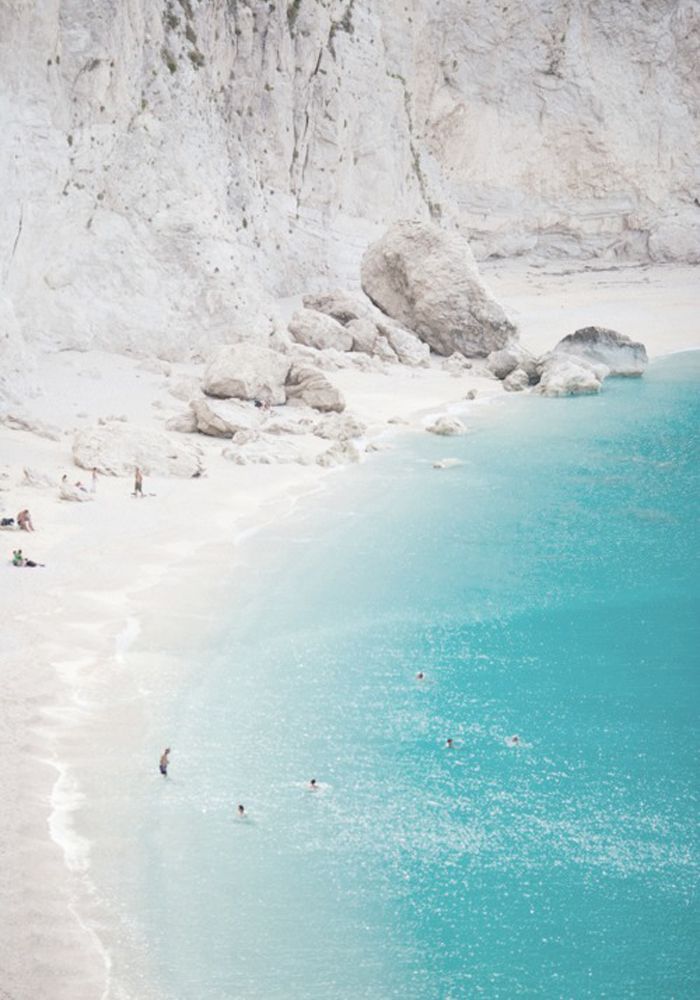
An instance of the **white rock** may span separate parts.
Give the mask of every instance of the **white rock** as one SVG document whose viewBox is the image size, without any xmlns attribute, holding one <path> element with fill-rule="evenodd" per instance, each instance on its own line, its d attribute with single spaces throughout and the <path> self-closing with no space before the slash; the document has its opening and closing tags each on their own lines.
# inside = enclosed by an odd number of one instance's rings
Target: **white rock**
<svg viewBox="0 0 700 1000">
<path fill-rule="evenodd" d="M 0 415 L 0 422 L 12 430 L 25 431 L 39 437 L 54 441 L 61 441 L 61 433 L 60 429 L 54 426 L 33 418 L 15 413 L 9 414 Z"/>
<path fill-rule="evenodd" d="M 530 386 L 530 380 L 528 374 L 522 368 L 517 367 L 507 375 L 503 382 L 503 386 L 506 391 L 515 392 L 522 391 Z"/>
<path fill-rule="evenodd" d="M 84 502 L 93 500 L 94 498 L 91 494 L 69 484 L 61 483 L 59 487 L 59 499 L 64 501 L 73 502 Z"/>
<path fill-rule="evenodd" d="M 295 313 L 289 324 L 289 331 L 296 342 L 321 350 L 332 348 L 342 351 L 350 351 L 353 347 L 353 335 L 334 319 L 324 313 L 308 309 L 302 309 Z"/>
<path fill-rule="evenodd" d="M 190 408 L 195 420 L 196 430 L 208 436 L 221 437 L 230 437 L 238 431 L 259 427 L 261 420 L 259 412 L 252 404 L 248 404 L 238 401 L 216 401 L 201 399 L 190 401 Z"/>
<path fill-rule="evenodd" d="M 316 435 L 325 439 L 343 441 L 361 437 L 366 433 L 366 425 L 350 414 L 332 413 L 318 421 L 315 431 Z"/>
<path fill-rule="evenodd" d="M 331 467 L 359 462 L 361 457 L 361 453 L 358 447 L 351 441 L 342 441 L 335 444 L 316 458 L 316 464 L 325 467 Z"/>
<path fill-rule="evenodd" d="M 174 431 L 180 433 L 193 433 L 198 430 L 197 419 L 195 414 L 191 409 L 180 414 L 175 415 L 168 419 L 165 424 L 165 429 L 169 431 Z"/>
<path fill-rule="evenodd" d="M 362 287 L 374 303 L 388 315 L 415 333 L 437 353 L 448 356 L 456 350 L 468 356 L 482 356 L 502 347 L 515 336 L 515 328 L 481 282 L 469 244 L 463 239 L 429 223 L 401 222 L 394 225 L 383 237 L 368 248 L 362 259 Z"/>
<path fill-rule="evenodd" d="M 193 376 L 179 376 L 177 380 L 168 385 L 168 392 L 175 398 L 182 401 L 187 402 L 201 395 L 201 380 Z"/>
<path fill-rule="evenodd" d="M 472 363 L 459 352 L 454 352 L 441 363 L 442 369 L 456 375 L 461 375 L 472 368 Z"/>
<path fill-rule="evenodd" d="M 216 351 L 210 360 L 205 371 L 202 386 L 205 393 L 210 396 L 227 399 L 234 398 L 249 400 L 259 399 L 274 404 L 285 403 L 284 383 L 290 367 L 290 361 L 288 357 L 255 344 L 242 343 L 223 347 Z"/>
<path fill-rule="evenodd" d="M 353 340 L 352 350 L 376 357 L 389 362 L 394 362 L 398 360 L 395 352 L 384 335 L 379 330 L 376 324 L 371 320 L 363 318 L 349 320 L 346 329 L 352 334 Z"/>
<path fill-rule="evenodd" d="M 306 451 L 298 444 L 296 440 L 258 432 L 246 432 L 242 431 L 235 435 L 232 444 L 223 449 L 222 453 L 223 457 L 237 465 L 262 464 L 266 465 L 289 464 L 307 464 Z"/>
<path fill-rule="evenodd" d="M 444 415 L 439 417 L 432 423 L 427 426 L 426 430 L 431 433 L 442 436 L 454 436 L 466 433 L 467 428 L 459 418 L 451 415 Z"/>
<path fill-rule="evenodd" d="M 559 355 L 567 355 L 596 364 L 603 364 L 608 368 L 611 375 L 636 376 L 642 375 L 648 364 L 647 352 L 643 344 L 633 341 L 628 337 L 606 328 L 592 326 L 580 329 L 560 340 L 552 352 Z"/>
<path fill-rule="evenodd" d="M 378 330 L 384 336 L 401 363 L 415 367 L 424 367 L 429 364 L 430 352 L 429 346 L 421 341 L 416 335 L 388 321 L 378 323 Z"/>
<path fill-rule="evenodd" d="M 22 481 L 22 485 L 38 488 L 55 488 L 57 483 L 55 478 L 39 470 L 29 467 L 24 467 Z"/>
<path fill-rule="evenodd" d="M 486 359 L 486 366 L 491 373 L 498 379 L 505 379 L 518 365 L 519 356 L 516 351 L 505 348 L 491 352 Z"/>
<path fill-rule="evenodd" d="M 542 366 L 540 383 L 534 391 L 541 395 L 555 397 L 572 395 L 593 394 L 600 392 L 602 382 L 608 370 L 603 366 L 594 366 L 583 359 L 554 354 L 548 357 Z"/>
<path fill-rule="evenodd" d="M 342 412 L 345 407 L 345 401 L 340 391 L 330 383 L 328 379 L 319 371 L 307 366 L 295 364 L 291 368 L 286 384 L 287 397 L 291 401 L 297 400 L 321 412 Z"/>
<path fill-rule="evenodd" d="M 73 459 L 79 467 L 90 470 L 95 468 L 103 475 L 129 476 L 134 474 L 135 466 L 140 467 L 146 476 L 151 475 L 190 477 L 201 472 L 203 468 L 199 448 L 174 439 L 159 431 L 114 424 L 104 428 L 77 430 L 73 440 Z"/>
</svg>

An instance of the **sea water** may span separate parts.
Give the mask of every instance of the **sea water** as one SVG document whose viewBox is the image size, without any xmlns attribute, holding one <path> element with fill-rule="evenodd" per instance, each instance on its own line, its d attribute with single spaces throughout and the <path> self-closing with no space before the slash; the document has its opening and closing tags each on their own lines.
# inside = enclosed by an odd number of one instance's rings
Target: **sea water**
<svg viewBox="0 0 700 1000">
<path fill-rule="evenodd" d="M 601 396 L 559 400 L 522 396 L 478 417 L 464 438 L 407 437 L 369 463 L 334 477 L 325 492 L 268 534 L 263 559 L 253 538 L 214 647 L 205 651 L 176 699 L 163 703 L 153 742 L 174 747 L 170 778 L 149 777 L 149 795 L 139 798 L 122 886 L 124 911 L 142 943 L 152 993 L 173 1000 L 366 1000 L 528 996 L 689 998 L 698 996 L 698 639 L 698 352 L 657 360 L 642 380 L 609 379 Z M 459 457 L 459 467 L 436 471 L 433 460 Z M 129 968 L 117 960 L 114 973 L 128 984 Z"/>
</svg>

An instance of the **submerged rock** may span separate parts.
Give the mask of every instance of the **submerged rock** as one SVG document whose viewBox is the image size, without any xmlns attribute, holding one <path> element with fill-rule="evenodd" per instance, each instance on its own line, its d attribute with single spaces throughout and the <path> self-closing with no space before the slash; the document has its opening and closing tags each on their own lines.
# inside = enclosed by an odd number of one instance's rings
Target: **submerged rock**
<svg viewBox="0 0 700 1000">
<path fill-rule="evenodd" d="M 467 428 L 459 418 L 449 415 L 443 415 L 435 420 L 434 422 L 426 427 L 426 430 L 431 433 L 442 436 L 456 436 L 466 433 Z"/>
<path fill-rule="evenodd" d="M 430 223 L 404 221 L 396 224 L 379 240 L 368 248 L 362 259 L 362 287 L 371 300 L 386 314 L 413 332 L 437 353 L 446 356 L 458 351 L 467 356 L 483 356 L 503 347 L 516 336 L 516 329 L 482 283 L 469 245 L 462 237 L 445 231 Z"/>
<path fill-rule="evenodd" d="M 633 341 L 628 337 L 607 328 L 592 326 L 577 330 L 572 334 L 565 336 L 555 347 L 552 353 L 570 355 L 593 363 L 606 365 L 611 375 L 628 376 L 641 376 L 647 367 L 648 359 L 646 349 L 642 343 Z"/>
</svg>

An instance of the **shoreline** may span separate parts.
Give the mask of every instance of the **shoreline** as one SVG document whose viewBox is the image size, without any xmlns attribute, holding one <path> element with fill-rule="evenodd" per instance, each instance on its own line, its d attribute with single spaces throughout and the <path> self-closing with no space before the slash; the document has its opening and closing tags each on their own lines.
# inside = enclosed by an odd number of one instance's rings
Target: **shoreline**
<svg viewBox="0 0 700 1000">
<path fill-rule="evenodd" d="M 81 835 L 79 817 L 85 803 L 80 784 L 70 780 L 86 753 L 86 740 L 105 707 L 105 687 L 114 679 L 119 683 L 118 702 L 111 715 L 128 717 L 121 739 L 147 714 L 152 690 L 166 663 L 169 683 L 176 686 L 187 666 L 181 652 L 173 653 L 177 641 L 192 642 L 191 622 L 196 622 L 195 647 L 205 640 L 218 619 L 211 609 L 225 607 L 241 563 L 236 551 L 240 543 L 290 515 L 306 498 L 326 489 L 328 470 L 315 466 L 236 467 L 219 458 L 222 441 L 204 441 L 210 475 L 204 480 L 156 480 L 157 502 L 143 506 L 129 497 L 128 479 L 100 480 L 94 504 L 58 503 L 55 491 L 22 486 L 12 490 L 13 502 L 31 507 L 38 529 L 36 536 L 7 533 L 7 543 L 19 541 L 49 566 L 35 574 L 22 574 L 9 600 L 9 614 L 19 619 L 10 638 L 15 645 L 5 698 L 16 696 L 25 725 L 8 735 L 19 765 L 16 801 L 33 800 L 14 833 L 4 839 L 23 861 L 31 902 L 26 910 L 11 917 L 18 926 L 7 936 L 2 955 L 5 987 L 16 1000 L 43 995 L 49 982 L 54 1000 L 110 997 L 110 952 L 97 928 L 103 922 L 85 913 L 80 903 L 90 898 L 90 859 L 76 860 L 89 842 Z M 433 368 L 422 373 L 404 369 L 388 375 L 338 371 L 330 375 L 348 399 L 348 410 L 368 422 L 367 441 L 388 443 L 400 433 L 422 431 L 426 415 L 442 412 L 494 412 L 492 402 L 508 398 L 499 382 L 465 373 L 457 377 Z M 73 468 L 66 441 L 51 442 L 28 433 L 0 428 L 4 442 L 11 444 L 13 477 L 19 476 L 22 466 Z M 658 337 L 658 350 L 646 339 L 651 359 L 688 350 L 685 345 L 669 350 L 666 338 Z M 36 912 L 49 914 L 38 933 L 42 944 L 27 951 L 27 938 L 37 938 Z M 40 951 L 44 957 L 33 969 L 26 969 L 26 957 Z M 465 402 L 466 390 L 477 387 L 477 401 Z M 46 770 L 59 771 L 47 790 Z M 161 657 L 149 647 L 161 645 L 166 635 Z M 65 914 L 71 914 L 74 927 L 65 927 Z M 198 530 L 187 532 L 194 514 Z M 5 906 L 11 895 L 3 885 Z M 497 290 L 507 306 L 508 296 Z M 152 393 L 156 378 L 149 376 Z"/>
</svg>

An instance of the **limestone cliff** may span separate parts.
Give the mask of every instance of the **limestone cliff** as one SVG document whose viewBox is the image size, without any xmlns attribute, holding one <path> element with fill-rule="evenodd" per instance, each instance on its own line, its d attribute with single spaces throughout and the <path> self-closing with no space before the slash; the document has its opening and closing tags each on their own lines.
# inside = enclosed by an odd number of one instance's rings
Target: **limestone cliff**
<svg viewBox="0 0 700 1000">
<path fill-rule="evenodd" d="M 697 135 L 700 100 L 700 5 L 694 0 L 397 0 L 3 0 L 0 6 L 0 331 L 6 351 L 20 358 L 24 342 L 151 351 L 173 357 L 224 340 L 268 334 L 262 303 L 271 296 L 359 284 L 359 259 L 367 243 L 397 218 L 433 218 L 469 237 L 477 253 L 698 259 Z"/>
</svg>

